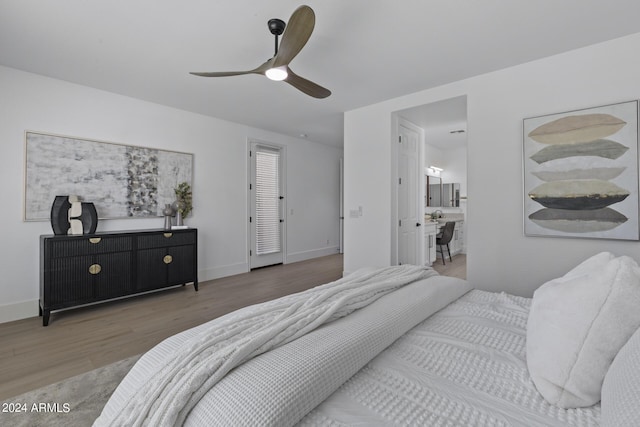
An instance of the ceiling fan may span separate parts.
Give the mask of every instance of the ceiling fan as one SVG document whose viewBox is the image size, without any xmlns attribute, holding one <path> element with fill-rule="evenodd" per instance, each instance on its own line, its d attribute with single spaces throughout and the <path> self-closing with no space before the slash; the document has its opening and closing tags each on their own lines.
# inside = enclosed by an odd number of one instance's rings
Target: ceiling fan
<svg viewBox="0 0 640 427">
<path fill-rule="evenodd" d="M 325 98 L 331 95 L 331 91 L 319 85 L 297 75 L 289 68 L 289 64 L 304 46 L 310 37 L 315 25 L 315 14 L 309 6 L 304 5 L 297 8 L 290 17 L 288 25 L 280 19 L 272 19 L 268 21 L 269 30 L 275 37 L 275 55 L 256 68 L 248 71 L 214 72 L 193 72 L 189 74 L 205 77 L 220 77 L 250 74 L 261 74 L 273 80 L 284 81 L 306 94 L 316 98 Z M 281 42 L 278 47 L 278 38 L 282 34 Z"/>
</svg>

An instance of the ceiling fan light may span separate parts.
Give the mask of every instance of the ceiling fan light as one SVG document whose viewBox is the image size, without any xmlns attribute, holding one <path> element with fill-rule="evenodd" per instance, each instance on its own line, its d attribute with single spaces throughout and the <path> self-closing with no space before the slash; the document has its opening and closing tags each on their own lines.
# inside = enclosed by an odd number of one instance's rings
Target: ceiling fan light
<svg viewBox="0 0 640 427">
<path fill-rule="evenodd" d="M 286 66 L 279 66 L 281 67 L 276 67 L 268 69 L 265 73 L 266 77 L 272 80 L 276 81 L 280 81 L 285 80 L 288 76 L 287 69 L 286 71 Z"/>
</svg>

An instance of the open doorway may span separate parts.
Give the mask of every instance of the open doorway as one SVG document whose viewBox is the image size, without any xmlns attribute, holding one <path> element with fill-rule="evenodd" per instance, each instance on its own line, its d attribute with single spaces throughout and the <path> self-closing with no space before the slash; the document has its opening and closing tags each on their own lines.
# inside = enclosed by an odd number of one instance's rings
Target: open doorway
<svg viewBox="0 0 640 427">
<path fill-rule="evenodd" d="M 399 123 L 409 123 L 419 130 L 421 135 L 420 187 L 411 197 L 419 198 L 423 214 L 421 231 L 422 239 L 421 263 L 427 264 L 456 276 L 466 275 L 466 251 L 467 189 L 467 96 L 461 96 L 418 106 L 394 112 L 392 117 L 398 138 L 400 130 Z M 395 206 L 392 227 L 392 258 L 397 264 L 402 234 L 398 231 L 400 205 L 402 201 L 398 187 L 394 185 L 392 201 Z M 443 244 L 441 252 L 435 235 L 443 228 L 446 222 L 455 222 L 454 232 L 447 246 Z M 406 173 L 401 170 L 403 167 L 397 155 L 393 162 L 392 167 L 397 170 L 395 182 Z"/>
</svg>

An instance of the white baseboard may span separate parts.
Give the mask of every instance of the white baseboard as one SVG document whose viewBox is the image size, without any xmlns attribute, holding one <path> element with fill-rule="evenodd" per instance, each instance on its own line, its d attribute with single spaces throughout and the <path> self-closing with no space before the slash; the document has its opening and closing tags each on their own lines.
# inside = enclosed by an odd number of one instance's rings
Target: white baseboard
<svg viewBox="0 0 640 427">
<path fill-rule="evenodd" d="M 204 270 L 199 270 L 198 275 L 198 280 L 200 283 L 206 281 L 238 274 L 245 273 L 249 271 L 249 266 L 246 262 L 244 263 L 240 263 L 216 267 Z"/>
<path fill-rule="evenodd" d="M 38 316 L 39 310 L 39 300 L 32 300 L 30 301 L 26 301 L 10 304 L 0 306 L 0 323 L 4 323 L 27 318 Z"/>
<path fill-rule="evenodd" d="M 199 270 L 199 282 L 245 273 L 251 270 L 248 263 L 238 263 L 230 265 L 220 266 L 204 270 Z M 332 247 L 286 254 L 286 264 L 291 263 L 338 253 L 338 246 L 330 246 Z"/>
<path fill-rule="evenodd" d="M 287 264 L 306 260 L 329 255 L 337 254 L 339 250 L 338 245 L 329 247 L 287 254 L 286 259 Z"/>
<path fill-rule="evenodd" d="M 38 316 L 39 304 L 39 300 L 34 300 L 4 305 L 0 305 L 0 323 L 4 323 L 17 320 Z M 198 271 L 198 281 L 201 282 L 234 275 L 249 272 L 249 267 L 248 263 L 239 263 L 230 265 L 220 266 L 208 269 Z M 338 253 L 338 246 L 334 246 L 320 249 L 287 254 L 287 263 L 295 262 Z"/>
<path fill-rule="evenodd" d="M 27 318 L 39 316 L 39 300 L 33 300 L 4 305 L 0 305 L 0 323 L 4 323 Z M 247 272 L 249 271 L 247 263 L 239 263 L 239 264 L 223 266 L 198 271 L 198 278 L 200 282 Z"/>
</svg>

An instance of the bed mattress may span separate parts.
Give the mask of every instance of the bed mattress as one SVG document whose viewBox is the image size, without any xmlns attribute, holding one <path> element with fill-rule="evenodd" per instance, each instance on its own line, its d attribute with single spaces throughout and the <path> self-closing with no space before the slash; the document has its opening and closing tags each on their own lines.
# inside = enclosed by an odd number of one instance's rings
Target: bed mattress
<svg viewBox="0 0 640 427">
<path fill-rule="evenodd" d="M 301 421 L 302 426 L 380 425 L 435 426 L 599 426 L 600 404 L 588 408 L 564 409 L 548 404 L 536 390 L 528 374 L 525 356 L 526 326 L 531 300 L 506 294 L 473 290 L 460 298 L 409 331 L 369 363 Z"/>
</svg>

